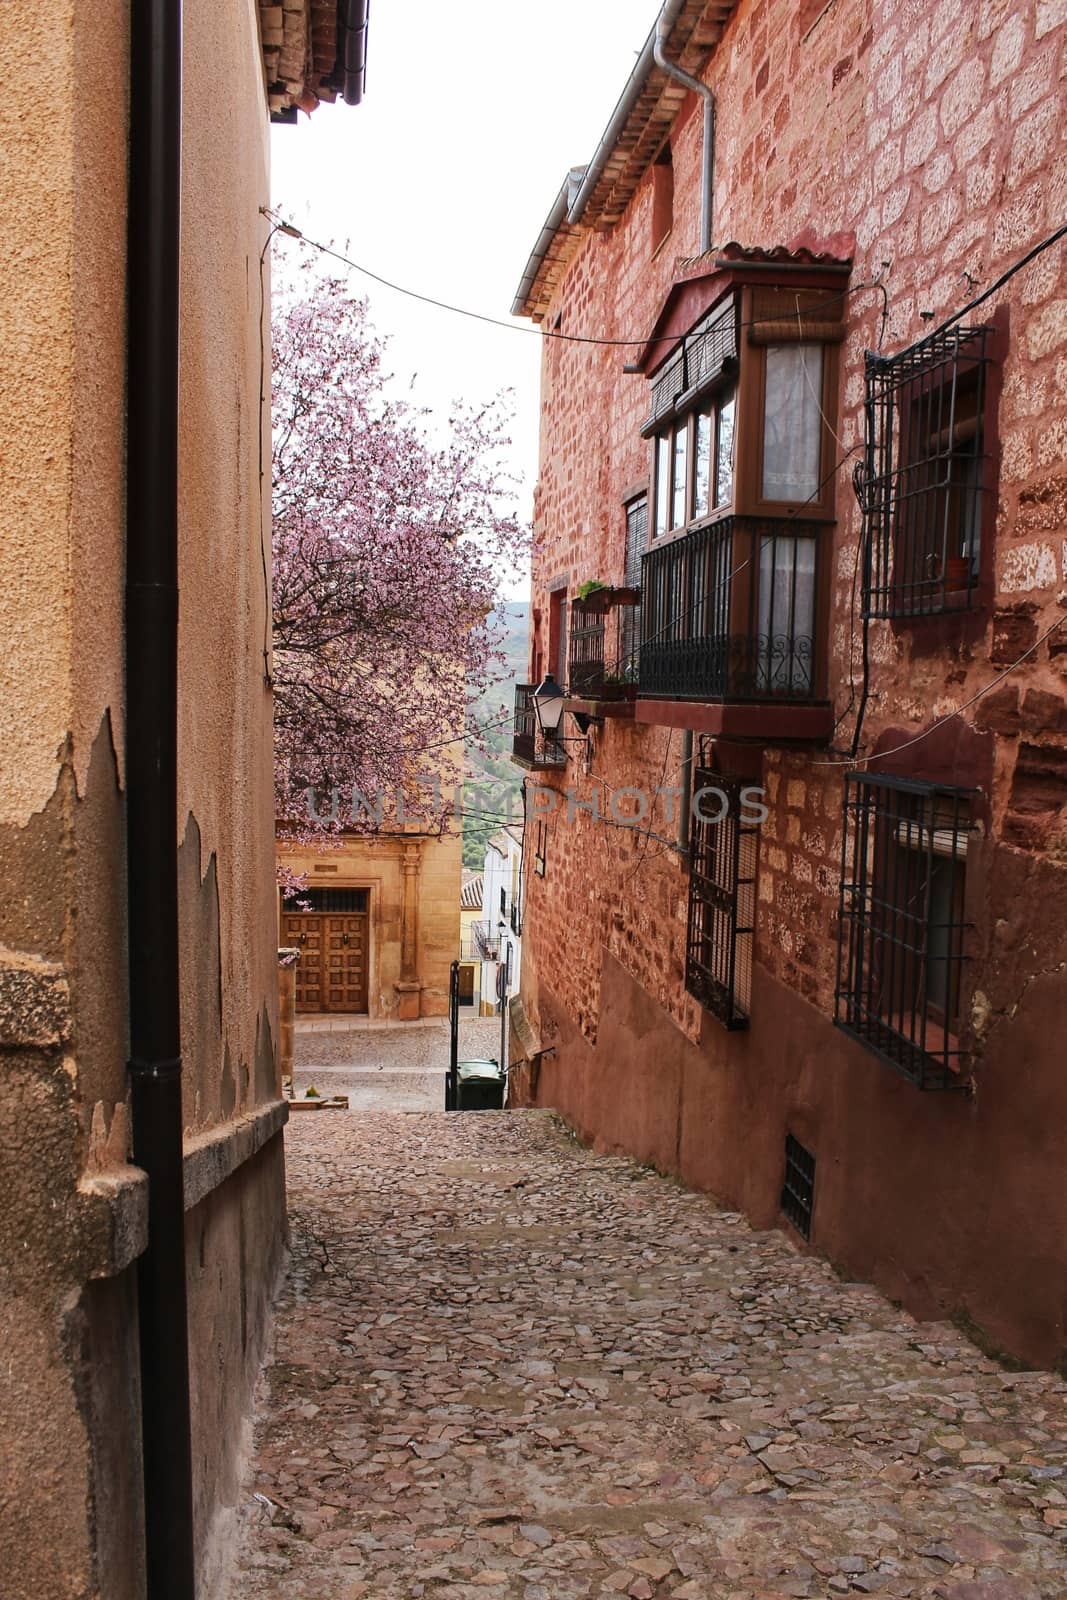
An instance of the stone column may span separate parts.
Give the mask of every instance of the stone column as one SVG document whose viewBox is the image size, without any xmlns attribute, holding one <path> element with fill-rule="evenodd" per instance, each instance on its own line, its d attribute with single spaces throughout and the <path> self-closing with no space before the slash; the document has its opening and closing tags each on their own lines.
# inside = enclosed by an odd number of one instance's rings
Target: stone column
<svg viewBox="0 0 1067 1600">
<path fill-rule="evenodd" d="M 284 1095 L 286 1080 L 292 1080 L 295 1042 L 296 986 L 296 969 L 301 953 L 299 948 L 283 948 L 278 950 L 279 976 L 279 1046 L 276 1090 L 280 1098 Z"/>
<path fill-rule="evenodd" d="M 404 844 L 402 857 L 401 966 L 400 980 L 396 985 L 398 1000 L 397 1013 L 400 1020 L 416 1020 L 420 1014 L 421 985 L 418 974 L 418 904 L 419 874 L 421 862 L 420 845 L 416 842 Z"/>
</svg>

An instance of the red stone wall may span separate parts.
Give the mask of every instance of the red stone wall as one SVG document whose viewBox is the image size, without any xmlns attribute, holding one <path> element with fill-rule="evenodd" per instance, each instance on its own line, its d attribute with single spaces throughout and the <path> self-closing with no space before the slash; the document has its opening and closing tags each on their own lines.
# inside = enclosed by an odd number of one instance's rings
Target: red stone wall
<svg viewBox="0 0 1067 1600">
<path fill-rule="evenodd" d="M 844 462 L 837 476 L 830 687 L 838 723 L 833 750 L 766 749 L 762 769 L 770 815 L 761 833 L 756 961 L 832 1032 L 843 781 L 859 698 L 861 630 L 852 605 L 860 520 L 850 472 L 862 434 L 863 352 L 902 350 L 994 280 L 1067 217 L 1067 0 L 837 0 L 825 7 L 788 0 L 756 0 L 739 6 L 707 73 L 719 101 L 714 239 L 764 247 L 801 245 L 854 257 L 836 430 Z M 935 720 L 961 709 L 984 795 L 983 881 L 1028 883 L 1050 898 L 1067 896 L 1067 622 L 993 693 L 966 704 L 1067 613 L 1067 256 L 1061 244 L 1043 253 L 980 311 L 1000 329 L 996 530 L 991 602 L 973 621 L 944 617 L 922 626 L 877 622 L 870 627 L 871 689 L 861 748 L 874 753 L 925 733 Z M 590 1057 L 567 1040 L 596 1044 L 604 1028 L 602 973 L 607 952 L 675 1026 L 660 1033 L 650 1074 L 665 1070 L 670 1041 L 698 1043 L 709 1064 L 744 1058 L 758 1074 L 750 1045 L 708 1023 L 683 986 L 687 880 L 662 806 L 645 823 L 662 837 L 648 839 L 581 814 L 568 826 L 565 800 L 551 821 L 545 878 L 528 873 L 524 993 L 546 1040 L 558 1032 L 560 1049 L 543 1076 L 542 1102 L 573 1100 Z M 536 499 L 535 607 L 547 627 L 547 591 L 561 580 L 622 582 L 626 549 L 622 494 L 649 477 L 650 449 L 637 432 L 648 409 L 648 381 L 622 370 L 640 349 L 545 341 L 541 467 Z M 543 326 L 565 333 L 639 342 L 649 331 L 682 260 L 697 253 L 701 119 L 691 97 L 673 131 L 674 229 L 654 255 L 651 172 L 615 230 L 586 234 Z M 981 1071 L 1002 1071 L 1019 1047 L 1031 986 L 1051 981 L 1067 1018 L 1067 938 L 1059 921 L 1052 945 L 992 911 L 988 898 L 976 905 L 974 1042 L 981 1105 Z M 590 759 L 538 780 L 588 800 L 622 786 L 678 783 L 683 734 L 612 721 L 593 731 Z M 935 1099 L 903 1084 L 920 1105 L 908 1137 L 929 1133 L 928 1161 L 939 1161 Z M 1061 1047 L 1049 1040 L 1047 1058 L 1027 1065 L 1037 1077 L 1061 1072 Z M 938 740 L 924 740 L 912 751 L 917 776 L 936 755 Z M 889 1096 L 902 1088 L 871 1056 L 870 1068 Z M 773 1161 L 762 1174 L 767 1198 L 782 1179 Z"/>
</svg>

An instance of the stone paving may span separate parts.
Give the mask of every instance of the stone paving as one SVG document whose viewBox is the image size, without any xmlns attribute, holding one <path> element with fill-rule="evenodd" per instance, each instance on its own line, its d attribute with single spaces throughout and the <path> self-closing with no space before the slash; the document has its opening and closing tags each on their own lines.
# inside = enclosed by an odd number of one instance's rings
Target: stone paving
<svg viewBox="0 0 1067 1600">
<path fill-rule="evenodd" d="M 294 1084 L 299 1095 L 312 1083 L 322 1095 L 348 1094 L 352 1111 L 362 1113 L 390 1110 L 416 1112 L 443 1110 L 445 1074 L 449 1057 L 448 1020 L 440 1018 L 400 1024 L 342 1027 L 333 1018 L 325 1026 L 320 1022 L 297 1022 L 295 1037 Z M 460 1022 L 458 1046 L 460 1059 L 499 1058 L 500 1019 L 466 1016 Z"/>
<path fill-rule="evenodd" d="M 287 1131 L 293 1234 L 293 1270 L 279 1310 L 274 1358 L 264 1378 L 253 1471 L 242 1501 L 242 1548 L 230 1600 L 475 1600 L 629 1596 L 633 1600 L 757 1600 L 873 1594 L 959 1600 L 1046 1600 L 1067 1596 L 1067 1383 L 1049 1374 L 1005 1372 L 945 1324 L 918 1324 L 867 1287 L 845 1283 L 778 1233 L 754 1233 L 741 1218 L 624 1159 L 589 1154 L 548 1113 L 307 1116 Z"/>
</svg>

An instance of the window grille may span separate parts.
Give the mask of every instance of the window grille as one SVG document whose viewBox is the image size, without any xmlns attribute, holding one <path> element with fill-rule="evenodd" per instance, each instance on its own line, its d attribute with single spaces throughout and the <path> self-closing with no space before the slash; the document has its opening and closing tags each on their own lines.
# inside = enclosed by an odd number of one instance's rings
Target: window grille
<svg viewBox="0 0 1067 1600">
<path fill-rule="evenodd" d="M 865 417 L 866 455 L 855 481 L 864 516 L 863 597 L 864 615 L 878 619 L 936 614 L 973 605 L 978 584 L 985 467 L 983 424 L 990 327 L 946 328 L 893 357 L 867 353 Z"/>
<path fill-rule="evenodd" d="M 752 960 L 759 825 L 747 819 L 741 796 L 742 781 L 709 770 L 702 760 L 694 772 L 686 975 L 686 989 L 729 1029 L 747 1026 L 751 1007 Z"/>
<path fill-rule="evenodd" d="M 810 1239 L 811 1233 L 816 1165 L 815 1157 L 791 1134 L 787 1134 L 785 1145 L 785 1179 L 780 1202 L 782 1211 L 805 1239 Z"/>
<path fill-rule="evenodd" d="M 556 667 L 556 681 L 563 686 L 567 680 L 568 642 L 568 603 L 566 594 L 561 594 L 558 600 L 558 647 Z"/>
<path fill-rule="evenodd" d="M 593 601 L 586 603 L 576 601 L 571 609 L 571 624 L 569 634 L 569 660 L 566 681 L 570 695 L 581 697 L 614 697 L 625 685 L 636 684 L 639 652 L 639 606 L 613 603 L 606 611 Z"/>
<path fill-rule="evenodd" d="M 338 914 L 365 914 L 369 908 L 369 889 L 332 888 L 328 889 L 309 889 L 295 892 L 285 900 L 285 909 L 294 912 L 326 912 Z"/>
<path fill-rule="evenodd" d="M 890 777 L 848 774 L 846 778 L 836 1013 L 835 1023 L 922 1089 L 962 1088 L 964 1059 L 958 1035 L 967 958 L 964 895 L 967 851 L 972 832 L 967 791 Z"/>
</svg>

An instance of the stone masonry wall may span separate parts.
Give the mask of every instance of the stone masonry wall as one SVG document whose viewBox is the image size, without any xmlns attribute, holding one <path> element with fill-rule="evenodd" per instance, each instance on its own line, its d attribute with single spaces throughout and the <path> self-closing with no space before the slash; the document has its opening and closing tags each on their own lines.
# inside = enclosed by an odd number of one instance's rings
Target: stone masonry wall
<svg viewBox="0 0 1067 1600">
<path fill-rule="evenodd" d="M 800 244 L 854 257 L 839 411 L 834 421 L 844 457 L 862 440 L 863 352 L 902 349 L 992 281 L 1067 215 L 1062 77 L 1067 10 L 1063 0 L 883 3 L 841 0 L 820 10 L 779 0 L 741 5 L 706 75 L 719 99 L 714 241 L 766 246 Z M 880 622 L 871 626 L 872 696 L 863 731 L 868 750 L 890 728 L 912 736 L 960 706 L 1062 616 L 1067 577 L 1067 477 L 1061 460 L 1067 431 L 1067 311 L 1062 248 L 1056 246 L 1015 277 L 980 313 L 1003 318 L 1007 333 L 998 426 L 1000 452 L 994 611 L 976 635 L 947 617 L 939 637 Z M 647 409 L 647 381 L 622 371 L 627 350 L 546 341 L 534 600 L 540 619 L 534 643 L 547 650 L 548 587 L 595 577 L 622 582 L 625 548 L 624 491 L 649 478 L 649 447 L 637 433 Z M 596 859 L 595 887 L 581 893 L 559 867 L 560 892 L 534 881 L 529 904 L 545 934 L 533 944 L 540 976 L 595 1035 L 599 952 L 606 945 L 691 1029 L 690 1005 L 677 992 L 686 885 L 668 851 L 645 847 L 636 871 L 626 865 L 631 844 L 601 825 L 593 848 L 586 823 L 555 850 L 559 861 Z M 830 1006 L 840 844 L 841 772 L 824 751 L 817 759 L 768 749 L 765 776 L 771 814 L 762 839 L 758 959 L 820 1006 Z M 691 97 L 671 137 L 676 196 L 673 232 L 653 256 L 651 173 L 614 231 L 587 234 L 544 325 L 571 333 L 635 340 L 648 331 L 679 266 L 697 250 L 701 121 Z M 1063 696 L 1067 627 L 1046 641 L 1001 690 L 967 715 L 998 734 L 992 791 L 992 834 L 1063 861 L 1067 850 L 1067 744 Z M 841 744 L 852 738 L 861 632 L 851 613 L 860 520 L 848 456 L 837 478 L 831 682 Z M 596 740 L 598 784 L 658 783 L 667 734 L 609 724 Z M 666 766 L 675 783 L 682 736 L 676 733 Z M 889 312 L 883 331 L 881 290 L 861 287 L 877 277 L 886 285 Z"/>
<path fill-rule="evenodd" d="M 678 785 L 683 734 L 615 719 L 592 728 L 587 753 L 570 744 L 567 770 L 529 776 L 523 1003 L 549 1054 L 522 1092 L 561 1108 L 586 1136 L 669 1167 L 769 1224 L 778 1214 L 785 1130 L 795 1130 L 820 1158 L 813 1243 L 855 1273 L 871 1276 L 925 1315 L 961 1315 L 1028 1360 L 1067 1361 L 1065 1319 L 1041 1286 L 1067 1270 L 1059 1159 L 1047 1136 L 1066 1114 L 1057 1023 L 1067 1011 L 1067 488 L 1067 286 L 1063 243 L 1043 252 L 975 315 L 996 327 L 994 462 L 996 523 L 989 598 L 973 618 L 870 625 L 871 690 L 859 749 L 878 758 L 911 739 L 915 776 L 975 784 L 981 833 L 968 850 L 967 915 L 973 924 L 968 1038 L 978 1087 L 973 1097 L 922 1095 L 833 1028 L 844 779 L 860 700 L 862 626 L 853 603 L 861 519 L 850 473 L 863 436 L 864 352 L 904 350 L 1002 274 L 1067 218 L 1067 0 L 744 0 L 729 23 L 705 76 L 718 97 L 714 243 L 807 248 L 853 258 L 835 431 L 839 445 L 829 630 L 830 690 L 836 724 L 831 748 L 769 747 L 757 753 L 769 816 L 761 829 L 752 1029 L 729 1035 L 684 991 L 687 867 L 670 843 L 677 829 L 661 800 L 636 832 L 571 807 L 565 797 L 606 810 L 612 790 Z M 647 379 L 627 374 L 680 268 L 698 252 L 701 118 L 690 96 L 670 136 L 675 189 L 673 231 L 654 253 L 651 172 L 616 227 L 584 234 L 545 319 L 545 330 L 635 343 L 628 347 L 545 340 L 531 659 L 548 660 L 549 593 L 594 578 L 623 582 L 626 532 L 623 496 L 649 480 L 651 447 L 638 434 L 649 407 Z M 542 789 L 556 790 L 542 876 L 533 870 L 531 844 Z M 612 1009 L 625 996 L 628 1033 Z"/>
</svg>

